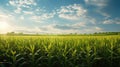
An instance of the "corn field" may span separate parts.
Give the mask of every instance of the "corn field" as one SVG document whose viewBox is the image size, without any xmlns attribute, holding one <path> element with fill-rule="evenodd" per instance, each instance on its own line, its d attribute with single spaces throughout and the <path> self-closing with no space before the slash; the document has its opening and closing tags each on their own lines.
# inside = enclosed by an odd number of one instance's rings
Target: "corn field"
<svg viewBox="0 0 120 67">
<path fill-rule="evenodd" d="M 118 35 L 114 35 L 110 36 L 0 36 L 0 67 L 120 67 L 120 36 Z"/>
</svg>

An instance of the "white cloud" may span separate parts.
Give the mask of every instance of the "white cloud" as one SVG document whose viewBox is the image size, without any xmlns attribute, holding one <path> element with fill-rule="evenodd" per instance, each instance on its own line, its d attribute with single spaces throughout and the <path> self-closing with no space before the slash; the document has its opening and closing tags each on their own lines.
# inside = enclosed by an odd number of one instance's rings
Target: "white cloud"
<svg viewBox="0 0 120 67">
<path fill-rule="evenodd" d="M 30 11 L 23 11 L 24 14 L 28 14 L 31 15 L 35 13 L 31 11 Z"/>
<path fill-rule="evenodd" d="M 66 14 L 60 14 L 59 17 L 62 18 L 70 20 L 77 20 L 79 18 L 76 16 L 72 15 L 68 14 L 70 15 Z"/>
<path fill-rule="evenodd" d="M 24 16 L 21 16 L 20 19 L 23 20 L 25 19 Z"/>
<path fill-rule="evenodd" d="M 83 31 L 83 33 L 88 33 L 101 32 L 105 30 L 101 28 L 96 26 L 92 27 L 93 26 L 85 28 L 81 31 Z"/>
<path fill-rule="evenodd" d="M 92 25 L 92 26 L 87 26 L 87 24 L 85 22 L 79 22 L 74 24 L 67 24 L 65 25 L 65 24 L 63 25 L 62 24 L 57 24 L 52 26 L 52 29 L 55 29 L 56 30 L 56 32 L 58 31 L 59 33 L 61 32 L 61 33 L 94 33 L 94 32 L 101 32 L 105 30 L 97 26 L 94 25 L 94 26 Z M 48 30 L 51 31 L 49 27 Z M 59 32 L 59 31 L 61 31 Z"/>
<path fill-rule="evenodd" d="M 30 28 L 22 26 L 15 26 L 13 31 L 17 33 L 22 32 L 22 33 L 31 34 L 40 33 L 42 31 L 37 27 L 32 27 Z"/>
<path fill-rule="evenodd" d="M 15 13 L 18 13 L 14 15 L 18 15 L 21 14 L 21 16 L 20 17 L 18 16 L 22 20 L 24 19 L 24 17 L 27 17 L 27 19 L 28 19 L 34 22 L 41 22 L 42 20 L 46 20 L 46 19 L 52 18 L 54 16 L 54 13 L 48 13 L 44 9 L 41 9 L 42 8 L 36 7 L 37 4 L 35 0 L 9 0 L 9 5 L 13 6 L 13 7 L 15 7 L 14 11 Z M 36 8 L 34 8 L 35 6 Z M 25 8 L 27 8 L 25 9 Z M 26 10 L 27 9 L 27 10 Z M 21 16 L 22 16 L 22 17 Z"/>
<path fill-rule="evenodd" d="M 97 6 L 102 7 L 107 5 L 108 0 L 85 0 L 86 4 L 93 5 Z"/>
<path fill-rule="evenodd" d="M 57 29 L 54 28 L 52 24 L 51 25 L 47 25 L 39 27 L 35 26 L 37 27 L 32 27 L 30 28 L 22 26 L 24 27 L 20 27 L 16 26 L 14 30 L 16 32 L 21 32 L 30 34 L 31 33 L 35 34 L 36 33 L 46 34 L 49 33 L 50 34 L 51 33 L 56 34 L 61 33 L 61 30 Z"/>
<path fill-rule="evenodd" d="M 14 20 L 14 16 L 10 15 L 12 14 L 7 14 L 3 12 L 0 11 L 0 21 L 7 21 L 11 22 L 10 21 Z M 7 19 L 8 20 L 6 20 L 6 19 Z"/>
<path fill-rule="evenodd" d="M 64 25 L 65 26 L 66 26 L 73 29 L 78 29 L 82 27 L 86 27 L 86 23 L 84 22 L 76 22 L 78 23 Z"/>
<path fill-rule="evenodd" d="M 72 4 L 74 5 L 63 6 L 59 9 L 57 11 L 59 17 L 62 18 L 70 20 L 76 20 L 80 18 L 80 17 L 84 17 L 86 12 L 88 11 L 83 8 L 78 4 Z"/>
<path fill-rule="evenodd" d="M 104 19 L 103 24 L 112 24 L 113 22 L 113 20 L 105 20 Z"/>
<path fill-rule="evenodd" d="M 48 27 L 46 27 L 48 30 L 49 31 L 52 33 L 66 34 L 73 33 L 90 33 L 99 32 L 103 31 L 103 29 L 99 27 L 95 26 L 93 27 L 91 26 L 90 28 L 88 27 L 87 26 L 82 29 L 81 28 L 79 29 L 75 29 L 73 28 L 69 29 L 65 29 L 55 28 L 54 25 L 51 25 L 51 26 L 47 28 Z M 74 25 L 73 24 L 73 26 L 74 26 Z"/>
<path fill-rule="evenodd" d="M 13 11 L 16 13 L 21 13 L 22 9 L 19 7 L 15 10 Z"/>
<path fill-rule="evenodd" d="M 95 30 L 100 31 L 103 29 L 99 27 L 95 27 Z"/>
<path fill-rule="evenodd" d="M 81 22 L 71 25 L 76 28 L 85 27 L 86 27 L 86 23 L 84 22 Z"/>
<path fill-rule="evenodd" d="M 74 32 L 78 32 L 78 30 L 73 29 L 69 29 L 65 30 L 56 28 L 55 27 L 54 28 L 55 24 L 50 24 L 52 25 L 47 25 L 40 28 L 42 31 L 42 32 L 46 33 L 59 34 L 68 34 Z"/>
<path fill-rule="evenodd" d="M 105 19 L 103 22 L 103 24 L 120 24 L 120 19 L 118 18 L 114 18 L 116 19 Z"/>
<path fill-rule="evenodd" d="M 8 7 L 10 5 L 14 7 L 15 7 L 15 8 L 14 12 L 17 13 L 22 13 L 20 12 L 24 9 L 22 8 L 30 9 L 33 7 L 31 6 L 36 6 L 37 5 L 35 1 L 36 0 L 9 0 L 9 4 Z"/>
<path fill-rule="evenodd" d="M 63 24 L 58 24 L 54 25 L 54 29 L 55 28 L 63 30 L 68 30 L 72 29 L 77 30 L 81 28 L 85 28 L 86 27 L 86 23 L 82 22 L 78 22 L 78 23 L 71 24 L 67 24 L 61 25 Z"/>
<path fill-rule="evenodd" d="M 13 6 L 21 7 L 25 7 L 31 5 L 35 5 L 33 6 L 37 5 L 35 1 L 36 0 L 9 0 L 9 4 Z"/>
<path fill-rule="evenodd" d="M 14 0 L 10 0 L 9 3 L 11 5 L 15 6 L 15 4 Z"/>
<path fill-rule="evenodd" d="M 54 17 L 55 14 L 53 13 L 44 13 L 41 15 L 35 15 L 31 17 L 32 20 L 36 22 L 41 22 L 43 20 L 49 19 Z"/>
</svg>

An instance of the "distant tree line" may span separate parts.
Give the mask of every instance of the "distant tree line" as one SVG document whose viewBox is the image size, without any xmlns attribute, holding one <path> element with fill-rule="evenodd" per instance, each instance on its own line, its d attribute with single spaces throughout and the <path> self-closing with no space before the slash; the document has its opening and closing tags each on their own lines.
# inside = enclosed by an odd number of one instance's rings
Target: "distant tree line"
<svg viewBox="0 0 120 67">
<path fill-rule="evenodd" d="M 96 32 L 92 35 L 120 35 L 120 32 Z"/>
<path fill-rule="evenodd" d="M 18 33 L 12 32 L 8 32 L 7 35 L 24 35 L 22 32 Z"/>
<path fill-rule="evenodd" d="M 72 35 L 120 35 L 120 32 L 98 32 L 87 34 L 88 33 L 81 34 L 75 33 L 63 34 L 38 34 L 40 33 L 32 34 L 25 34 L 21 32 L 19 33 L 11 32 L 9 32 L 5 35 L 36 35 L 34 36 L 39 35 L 37 36 L 42 35 L 62 35 L 60 36 L 69 35 L 67 36 Z"/>
</svg>

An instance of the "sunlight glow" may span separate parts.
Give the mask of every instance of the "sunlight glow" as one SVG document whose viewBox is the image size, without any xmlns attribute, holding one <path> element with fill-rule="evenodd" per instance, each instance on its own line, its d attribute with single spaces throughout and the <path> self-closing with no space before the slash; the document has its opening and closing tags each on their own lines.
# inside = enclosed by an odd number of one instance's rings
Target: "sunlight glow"
<svg viewBox="0 0 120 67">
<path fill-rule="evenodd" d="M 0 32 L 1 32 L 5 33 L 8 32 L 9 28 L 9 24 L 8 23 L 4 21 L 0 21 Z"/>
</svg>

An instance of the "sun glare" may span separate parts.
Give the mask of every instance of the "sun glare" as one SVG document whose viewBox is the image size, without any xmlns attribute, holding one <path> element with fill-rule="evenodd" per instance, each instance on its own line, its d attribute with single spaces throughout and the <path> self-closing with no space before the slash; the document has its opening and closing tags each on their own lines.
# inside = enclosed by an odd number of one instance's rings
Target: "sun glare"
<svg viewBox="0 0 120 67">
<path fill-rule="evenodd" d="M 6 22 L 0 21 L 0 32 L 2 33 L 6 33 L 8 31 L 9 27 L 8 23 Z"/>
</svg>

